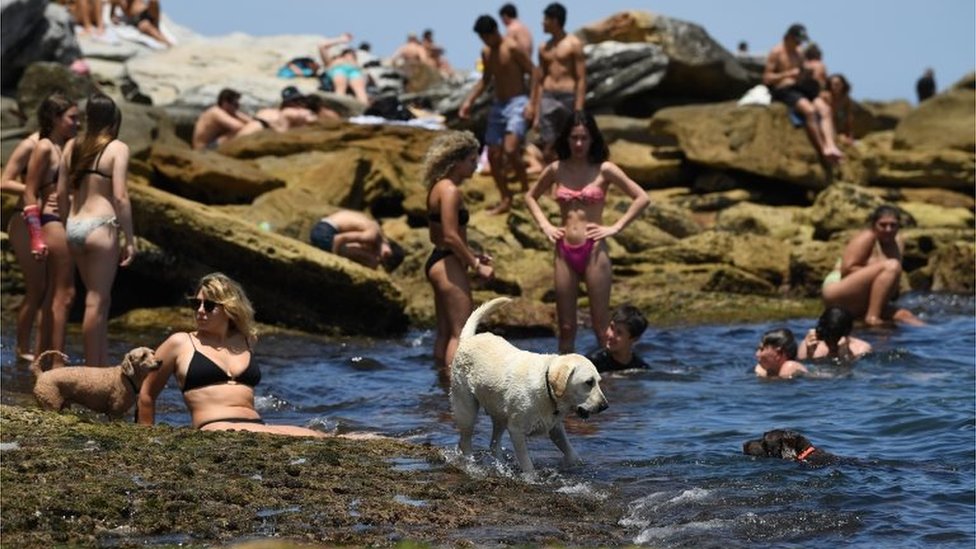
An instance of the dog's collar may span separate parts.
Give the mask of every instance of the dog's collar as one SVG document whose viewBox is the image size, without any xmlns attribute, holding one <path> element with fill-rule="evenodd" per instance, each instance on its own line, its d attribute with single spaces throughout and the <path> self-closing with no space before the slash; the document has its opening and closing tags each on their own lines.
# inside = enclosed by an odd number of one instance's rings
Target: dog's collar
<svg viewBox="0 0 976 549">
<path fill-rule="evenodd" d="M 554 407 L 554 415 L 558 415 L 558 404 L 554 395 L 549 379 L 549 368 L 548 364 L 545 373 L 545 379 L 547 391 L 548 396 Z"/>
<path fill-rule="evenodd" d="M 810 446 L 795 458 L 798 461 L 802 461 L 806 459 L 809 455 L 813 453 L 816 449 L 814 446 Z"/>
<path fill-rule="evenodd" d="M 134 395 L 139 395 L 139 389 L 136 385 L 133 379 L 129 376 L 123 373 L 123 377 L 126 381 L 128 385 L 133 391 Z"/>
</svg>

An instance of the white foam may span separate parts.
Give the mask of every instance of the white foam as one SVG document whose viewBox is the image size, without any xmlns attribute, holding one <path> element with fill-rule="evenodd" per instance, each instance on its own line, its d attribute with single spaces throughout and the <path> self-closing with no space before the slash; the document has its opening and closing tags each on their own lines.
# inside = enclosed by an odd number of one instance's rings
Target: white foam
<svg viewBox="0 0 976 549">
<path fill-rule="evenodd" d="M 709 531 L 723 528 L 729 526 L 733 521 L 721 519 L 710 519 L 712 520 L 697 522 L 691 522 L 686 524 L 647 528 L 643 530 L 634 538 L 633 543 L 642 545 L 656 540 L 658 541 L 667 539 L 679 534 L 687 532 L 692 532 Z"/>
</svg>

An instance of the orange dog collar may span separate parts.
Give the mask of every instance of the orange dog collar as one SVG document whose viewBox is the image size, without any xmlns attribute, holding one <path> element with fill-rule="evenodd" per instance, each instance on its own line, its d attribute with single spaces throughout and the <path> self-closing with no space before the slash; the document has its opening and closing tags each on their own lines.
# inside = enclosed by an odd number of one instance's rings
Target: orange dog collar
<svg viewBox="0 0 976 549">
<path fill-rule="evenodd" d="M 810 446 L 799 455 L 795 458 L 799 461 L 805 460 L 809 455 L 813 453 L 816 449 L 814 446 Z"/>
</svg>

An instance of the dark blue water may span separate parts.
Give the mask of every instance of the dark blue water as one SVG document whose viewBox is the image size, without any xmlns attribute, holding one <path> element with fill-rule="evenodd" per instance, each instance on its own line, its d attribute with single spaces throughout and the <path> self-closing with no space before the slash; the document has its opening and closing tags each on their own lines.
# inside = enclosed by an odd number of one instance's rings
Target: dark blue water
<svg viewBox="0 0 976 549">
<path fill-rule="evenodd" d="M 633 543 L 658 547 L 748 547 L 760 542 L 782 547 L 974 547 L 976 539 L 976 327 L 972 297 L 914 296 L 906 303 L 931 324 L 927 327 L 857 332 L 876 349 L 852 368 L 814 363 L 818 378 L 787 381 L 761 381 L 753 375 L 755 343 L 772 324 L 649 329 L 637 348 L 653 368 L 604 376 L 602 384 L 611 408 L 587 421 L 569 419 L 569 436 L 586 465 L 557 473 L 560 454 L 546 437 L 533 439 L 530 448 L 544 487 L 584 498 L 617 500 L 627 509 L 617 525 Z M 432 366 L 432 332 L 423 331 L 395 340 L 327 339 L 271 335 L 260 339 L 256 354 L 265 377 L 258 389 L 258 407 L 269 422 L 305 424 L 328 430 L 368 430 L 443 447 L 446 460 L 458 463 L 447 393 L 437 383 Z M 802 431 L 815 445 L 843 458 L 838 463 L 820 468 L 794 462 L 742 456 L 741 443 L 775 427 Z M 3 330 L 2 366 L 3 402 L 25 403 L 30 377 L 11 361 L 12 327 L 8 321 Z M 172 425 L 189 424 L 180 394 L 172 381 L 161 397 L 157 418 Z M 512 474 L 514 461 L 506 435 L 506 461 L 498 465 L 485 455 L 466 470 L 471 474 Z M 134 345 L 156 346 L 166 334 L 158 333 L 113 340 L 113 357 Z M 555 339 L 516 340 L 521 348 L 552 353 Z M 491 423 L 483 416 L 478 423 L 476 447 L 486 448 Z M 799 319 L 784 324 L 802 336 L 815 320 Z M 578 349 L 593 345 L 592 336 L 582 329 Z"/>
</svg>

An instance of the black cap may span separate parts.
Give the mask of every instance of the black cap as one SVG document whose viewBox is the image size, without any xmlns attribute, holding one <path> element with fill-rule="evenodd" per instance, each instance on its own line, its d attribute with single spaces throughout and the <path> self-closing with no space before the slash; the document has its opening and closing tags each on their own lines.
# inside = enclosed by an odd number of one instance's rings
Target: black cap
<svg viewBox="0 0 976 549">
<path fill-rule="evenodd" d="M 289 86 L 282 89 L 281 94 L 282 101 L 285 102 L 291 101 L 303 98 L 305 96 L 294 86 Z"/>
<path fill-rule="evenodd" d="M 809 40 L 809 37 L 806 30 L 805 26 L 796 22 L 795 24 L 791 25 L 787 31 L 785 35 L 795 38 L 799 42 L 805 42 Z"/>
</svg>

